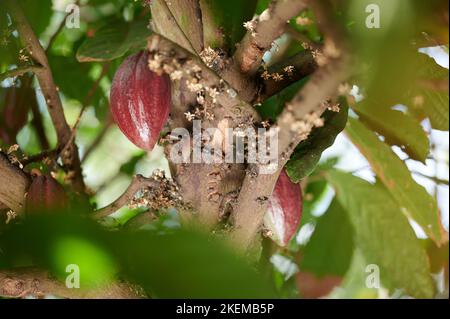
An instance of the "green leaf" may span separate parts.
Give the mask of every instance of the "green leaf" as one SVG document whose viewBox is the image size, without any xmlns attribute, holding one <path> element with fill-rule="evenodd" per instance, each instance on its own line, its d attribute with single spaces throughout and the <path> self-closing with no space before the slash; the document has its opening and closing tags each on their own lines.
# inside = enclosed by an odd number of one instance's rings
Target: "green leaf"
<svg viewBox="0 0 450 319">
<path fill-rule="evenodd" d="M 384 136 L 387 144 L 400 146 L 411 158 L 425 163 L 430 150 L 430 143 L 427 135 L 418 121 L 410 115 L 404 113 L 400 111 L 390 109 L 378 106 L 369 101 L 364 101 L 353 106 L 361 121 L 373 130 Z"/>
<path fill-rule="evenodd" d="M 212 48 L 216 48 L 220 47 L 234 51 L 235 47 L 234 45 L 242 39 L 246 32 L 246 30 L 243 26 L 244 22 L 251 20 L 256 9 L 257 0 L 248 0 L 244 1 L 240 0 L 229 0 L 225 1 L 221 0 L 200 0 L 201 8 L 203 16 L 205 47 L 211 46 Z M 225 39 L 220 39 L 222 35 Z"/>
<path fill-rule="evenodd" d="M 72 56 L 65 57 L 49 54 L 48 57 L 51 68 L 54 76 L 55 82 L 59 89 L 66 97 L 82 101 L 85 99 L 89 91 L 94 84 L 94 80 L 90 76 L 90 72 L 92 68 L 92 64 L 83 64 L 79 62 Z M 99 97 L 99 89 L 95 96 L 97 101 Z"/>
<path fill-rule="evenodd" d="M 414 181 L 407 167 L 396 155 L 387 144 L 383 143 L 374 133 L 365 127 L 362 123 L 355 119 L 350 118 L 346 130 L 347 135 L 367 159 L 378 177 L 395 199 L 406 215 L 412 218 L 422 227 L 429 237 L 439 244 L 443 241 L 442 231 L 439 214 L 436 201 L 425 189 Z"/>
<path fill-rule="evenodd" d="M 198 54 L 202 52 L 204 44 L 203 41 L 203 27 L 201 19 L 199 17 L 200 5 L 198 0 L 171 0 L 167 1 L 168 7 L 171 13 L 175 19 L 177 23 L 176 27 L 181 29 L 184 34 L 188 39 L 193 48 Z M 156 16 L 153 16 L 154 21 Z M 165 33 L 169 30 L 164 30 Z M 173 32 L 177 30 L 171 30 Z"/>
<path fill-rule="evenodd" d="M 351 262 L 354 249 L 353 234 L 352 226 L 345 211 L 339 202 L 335 199 L 330 206 L 324 216 L 320 217 L 310 240 L 304 250 L 300 266 L 301 272 L 308 271 L 315 274 L 320 277 L 329 275 L 344 276 L 349 268 Z"/>
<path fill-rule="evenodd" d="M 325 124 L 323 127 L 315 129 L 307 140 L 298 145 L 290 160 L 286 166 L 287 172 L 292 181 L 296 183 L 300 182 L 304 177 L 308 176 L 312 173 L 319 162 L 322 154 L 326 149 L 333 145 L 336 138 L 342 131 L 345 127 L 348 117 L 348 106 L 345 100 L 341 98 L 341 109 L 339 113 L 328 111 L 324 114 Z"/>
<path fill-rule="evenodd" d="M 268 8 L 270 1 L 271 0 L 258 0 L 257 2 L 257 6 L 255 12 L 255 13 L 259 15 L 260 14 Z"/>
<path fill-rule="evenodd" d="M 148 154 L 145 152 L 140 152 L 140 153 L 134 156 L 127 162 L 120 167 L 120 172 L 130 176 L 136 173 L 136 168 L 137 164 Z"/>
<path fill-rule="evenodd" d="M 147 37 L 151 34 L 147 27 L 147 23 L 143 20 L 135 21 L 128 23 L 121 20 L 116 21 L 112 21 L 97 31 L 93 38 L 88 38 L 80 47 L 77 53 L 77 58 L 79 62 L 108 61 L 116 59 L 124 55 L 133 50 L 137 50 L 145 48 Z"/>
<path fill-rule="evenodd" d="M 43 33 L 49 25 L 53 12 L 53 7 L 52 0 L 38 0 L 40 1 L 32 0 L 19 0 L 20 4 L 28 20 L 37 36 L 39 37 L 41 33 Z"/>
<path fill-rule="evenodd" d="M 379 266 L 381 279 L 390 289 L 403 289 L 408 295 L 418 298 L 432 298 L 435 292 L 433 282 L 430 273 L 430 267 L 425 250 L 416 237 L 406 217 L 400 213 L 401 209 L 381 184 L 373 185 L 350 174 L 337 171 L 328 171 L 326 175 L 335 188 L 338 200 L 347 212 L 354 229 L 355 243 L 362 251 L 368 264 L 373 264 Z"/>
<path fill-rule="evenodd" d="M 277 94 L 273 96 L 268 99 L 259 107 L 257 109 L 262 118 L 271 120 L 275 121 L 280 114 L 283 110 L 287 102 L 293 99 L 294 97 L 307 81 L 308 78 L 305 78 L 287 87 Z"/>
<path fill-rule="evenodd" d="M 447 131 L 449 130 L 449 96 L 448 92 L 440 91 L 429 88 L 419 86 L 418 90 L 413 92 L 412 97 L 413 101 L 419 99 L 419 104 L 413 106 L 420 108 L 425 115 L 430 119 L 433 128 L 438 130 Z M 449 77 L 449 70 L 438 65 L 435 60 L 428 56 L 420 53 L 417 57 L 417 63 L 419 66 L 420 80 L 429 80 L 448 81 Z"/>
<path fill-rule="evenodd" d="M 11 227 L 5 232 L 0 234 L 0 267 L 28 266 L 37 262 L 42 266 L 46 266 L 55 274 L 64 273 L 68 262 L 82 266 L 81 274 L 87 270 L 90 279 L 108 279 L 120 269 L 120 277 L 138 284 L 153 298 L 274 298 L 275 294 L 269 282 L 252 267 L 248 264 L 247 260 L 233 252 L 227 244 L 210 235 L 192 231 L 182 230 L 165 233 L 147 231 L 131 232 L 118 230 L 114 232 L 106 231 L 88 219 L 76 217 L 76 214 L 53 214 L 30 217 L 21 224 Z"/>
</svg>

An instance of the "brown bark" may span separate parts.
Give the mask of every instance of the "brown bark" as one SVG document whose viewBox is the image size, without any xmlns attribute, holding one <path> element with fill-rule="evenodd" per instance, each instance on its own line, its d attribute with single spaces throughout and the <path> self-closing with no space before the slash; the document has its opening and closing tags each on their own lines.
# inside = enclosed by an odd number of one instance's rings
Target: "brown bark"
<svg viewBox="0 0 450 319">
<path fill-rule="evenodd" d="M 0 270 L 0 296 L 8 298 L 24 298 L 28 296 L 32 296 L 38 298 L 42 298 L 48 295 L 52 295 L 58 297 L 70 299 L 140 299 L 145 297 L 140 289 L 124 282 L 114 282 L 102 287 L 93 290 L 73 289 L 69 289 L 61 282 L 51 276 L 48 272 L 37 269 L 27 268 L 20 268 L 22 269 Z"/>
<path fill-rule="evenodd" d="M 8 160 L 7 156 L 0 152 L 0 201 L 9 208 L 15 212 L 19 213 L 23 212 L 25 205 L 25 195 L 30 183 L 28 176 L 21 170 L 15 166 Z"/>
<path fill-rule="evenodd" d="M 34 62 L 42 67 L 35 71 L 37 77 L 43 94 L 47 104 L 49 113 L 56 131 L 59 145 L 63 147 L 68 144 L 67 152 L 64 152 L 61 157 L 75 190 L 80 193 L 84 193 L 85 189 L 77 146 L 73 143 L 69 143 L 71 138 L 72 131 L 66 120 L 61 100 L 58 93 L 57 87 L 54 81 L 48 60 L 45 52 L 23 12 L 18 2 L 9 0 L 8 3 L 14 20 L 19 33 L 26 47 Z"/>
</svg>

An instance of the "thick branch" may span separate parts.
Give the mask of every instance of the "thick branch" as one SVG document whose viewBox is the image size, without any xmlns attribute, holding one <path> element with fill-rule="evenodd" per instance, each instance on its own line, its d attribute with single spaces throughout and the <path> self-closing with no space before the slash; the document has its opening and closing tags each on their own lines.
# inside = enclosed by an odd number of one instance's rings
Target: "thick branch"
<svg viewBox="0 0 450 319">
<path fill-rule="evenodd" d="M 233 88 L 213 71 L 204 64 L 200 59 L 181 47 L 167 39 L 159 35 L 152 35 L 148 41 L 148 49 L 158 65 L 154 71 L 159 71 L 158 68 L 161 68 L 163 72 L 169 68 L 173 70 L 169 75 L 173 76 L 174 72 L 190 72 L 189 68 L 195 67 L 201 69 L 201 79 L 197 80 L 203 89 L 210 88 L 217 88 L 218 94 L 215 98 L 218 104 L 224 108 L 225 112 L 230 113 L 223 116 L 230 118 L 235 126 L 242 124 L 248 124 L 248 120 L 251 116 L 254 120 L 259 120 L 259 115 L 253 107 L 241 99 Z M 175 64 L 173 60 L 177 60 Z M 180 78 L 184 80 L 182 76 Z"/>
<path fill-rule="evenodd" d="M 37 269 L 33 269 L 23 268 L 24 269 L 0 270 L 0 296 L 8 298 L 24 298 L 30 295 L 39 298 L 49 295 L 71 299 L 140 299 L 145 297 L 139 289 L 129 284 L 121 282 L 116 282 L 94 290 L 68 289 L 65 285 L 54 278 L 48 272 Z"/>
<path fill-rule="evenodd" d="M 0 201 L 15 212 L 19 213 L 23 211 L 25 207 L 25 194 L 27 191 L 30 182 L 28 177 L 20 169 L 15 166 L 11 164 L 7 157 L 2 153 L 0 153 Z"/>
<path fill-rule="evenodd" d="M 326 64 L 316 71 L 309 81 L 286 107 L 278 120 L 279 133 L 278 140 L 278 170 L 275 174 L 269 175 L 260 174 L 260 167 L 256 166 L 252 167 L 247 174 L 239 197 L 238 204 L 234 211 L 234 228 L 232 236 L 243 250 L 248 249 L 263 223 L 263 219 L 267 209 L 268 199 L 272 193 L 281 170 L 289 159 L 297 145 L 308 137 L 313 128 L 320 125 L 320 117 L 327 108 L 325 101 L 333 97 L 338 90 L 339 85 L 348 79 L 352 72 L 350 58 L 345 42 L 339 40 L 343 38 L 339 25 L 330 17 L 325 30 L 333 29 L 325 35 L 331 38 L 328 42 L 334 44 L 333 50 L 326 54 Z M 319 17 L 329 16 L 327 6 L 319 6 Z"/>
<path fill-rule="evenodd" d="M 254 75 L 260 67 L 264 53 L 270 49 L 274 41 L 283 34 L 288 21 L 297 15 L 306 8 L 306 4 L 304 0 L 279 0 L 271 3 L 269 9 L 261 15 L 256 22 L 256 26 L 248 32 L 239 46 L 235 54 L 234 58 L 239 70 L 243 73 L 249 75 Z"/>
<path fill-rule="evenodd" d="M 70 141 L 71 133 L 71 129 L 66 120 L 61 100 L 57 90 L 46 54 L 17 1 L 8 0 L 8 3 L 15 21 L 19 33 L 25 44 L 28 51 L 33 59 L 34 62 L 42 66 L 36 74 L 43 94 L 45 98 L 51 118 L 56 130 L 59 145 L 65 145 Z M 76 191 L 80 192 L 84 192 L 85 188 L 82 175 L 77 146 L 72 142 L 69 148 L 62 156 L 62 160 L 72 179 L 73 185 Z"/>
</svg>

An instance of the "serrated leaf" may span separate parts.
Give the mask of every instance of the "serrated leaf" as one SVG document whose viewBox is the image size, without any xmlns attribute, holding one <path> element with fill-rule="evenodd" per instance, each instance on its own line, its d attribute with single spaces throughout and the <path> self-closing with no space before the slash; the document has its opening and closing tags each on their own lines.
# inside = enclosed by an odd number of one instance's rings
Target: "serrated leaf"
<svg viewBox="0 0 450 319">
<path fill-rule="evenodd" d="M 330 171 L 325 174 L 329 180 L 335 187 L 338 200 L 347 212 L 355 233 L 355 243 L 362 251 L 368 264 L 373 264 L 380 267 L 381 280 L 391 289 L 403 289 L 408 295 L 418 298 L 432 298 L 435 292 L 433 282 L 430 273 L 430 268 L 425 250 L 417 238 L 406 217 L 400 213 L 401 209 L 389 193 L 381 184 L 373 185 L 350 174 L 337 171 Z"/>
<path fill-rule="evenodd" d="M 114 60 L 124 55 L 130 51 L 145 48 L 147 38 L 150 34 L 150 31 L 148 30 L 146 21 L 142 20 L 135 21 L 128 23 L 120 20 L 118 21 L 110 22 L 96 32 L 93 38 L 88 38 L 80 47 L 76 55 L 79 62 L 98 62 Z"/>
<path fill-rule="evenodd" d="M 369 101 L 366 101 L 356 104 L 352 107 L 359 116 L 361 121 L 373 130 L 384 136 L 387 143 L 391 145 L 396 145 L 402 148 L 411 158 L 425 163 L 430 150 L 430 143 L 427 135 L 418 121 L 410 115 L 404 113 L 400 111 L 390 109 L 378 106 Z"/>
<path fill-rule="evenodd" d="M 406 215 L 412 218 L 422 227 L 429 237 L 433 239 L 438 245 L 443 241 L 443 237 L 439 214 L 436 201 L 424 188 L 415 182 L 405 163 L 402 162 L 389 146 L 380 140 L 377 135 L 364 126 L 362 123 L 355 119 L 350 118 L 346 130 L 348 136 L 370 163 L 375 173 L 395 199 Z"/>
<path fill-rule="evenodd" d="M 298 183 L 305 177 L 310 175 L 314 170 L 320 160 L 322 153 L 333 144 L 337 136 L 344 130 L 348 117 L 348 106 L 345 100 L 341 98 L 341 109 L 339 113 L 328 111 L 324 114 L 325 124 L 323 127 L 314 129 L 309 138 L 300 144 L 296 149 L 286 167 L 288 174 L 292 181 Z"/>
<path fill-rule="evenodd" d="M 349 268 L 351 262 L 354 249 L 353 234 L 353 229 L 346 213 L 344 209 L 339 202 L 335 199 L 330 206 L 324 216 L 320 217 L 315 228 L 313 235 L 303 251 L 302 260 L 300 264 L 300 268 L 302 272 L 306 271 L 311 272 L 320 277 L 329 275 L 344 276 Z"/>
</svg>

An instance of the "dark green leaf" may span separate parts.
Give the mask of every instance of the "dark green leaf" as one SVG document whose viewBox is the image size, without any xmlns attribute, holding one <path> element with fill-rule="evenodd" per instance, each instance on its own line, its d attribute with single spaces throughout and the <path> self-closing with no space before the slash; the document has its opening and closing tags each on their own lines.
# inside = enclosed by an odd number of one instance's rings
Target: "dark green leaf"
<svg viewBox="0 0 450 319">
<path fill-rule="evenodd" d="M 142 152 L 132 157 L 127 163 L 123 164 L 120 168 L 120 172 L 130 176 L 136 173 L 136 166 L 147 154 L 146 152 Z"/>
<path fill-rule="evenodd" d="M 92 68 L 92 64 L 87 64 L 79 63 L 73 56 L 63 57 L 64 56 L 49 55 L 48 58 L 54 77 L 56 85 L 57 85 L 62 93 L 67 97 L 83 102 L 94 83 L 94 81 L 90 76 L 90 72 Z M 94 97 L 97 102 L 101 95 L 98 90 Z"/>
<path fill-rule="evenodd" d="M 354 249 L 353 234 L 353 230 L 347 214 L 339 202 L 335 199 L 324 216 L 320 217 L 310 240 L 304 250 L 300 267 L 302 272 L 307 271 L 313 273 L 319 277 L 330 275 L 344 276 L 350 265 Z"/>
<path fill-rule="evenodd" d="M 122 56 L 131 50 L 143 49 L 146 44 L 146 40 L 150 33 L 147 27 L 147 22 L 143 20 L 135 21 L 129 23 L 119 20 L 117 21 L 112 21 L 97 31 L 93 38 L 89 38 L 82 44 L 77 53 L 77 58 L 79 62 L 108 61 L 113 60 Z"/>
<path fill-rule="evenodd" d="M 336 138 L 342 131 L 345 127 L 348 116 L 348 106 L 345 100 L 341 98 L 341 109 L 339 113 L 328 111 L 324 114 L 325 124 L 323 127 L 313 130 L 309 138 L 300 144 L 296 149 L 290 160 L 286 166 L 287 172 L 293 182 L 298 183 L 302 179 L 311 174 L 319 162 L 323 152 L 333 144 Z"/>
<path fill-rule="evenodd" d="M 38 37 L 43 33 L 50 24 L 50 20 L 53 14 L 53 5 L 52 0 L 38 0 L 40 1 L 32 0 L 19 0 L 20 4 L 34 31 Z"/>
<path fill-rule="evenodd" d="M 230 0 L 226 1 L 220 0 L 200 0 L 203 17 L 205 43 L 205 47 L 211 46 L 213 48 L 221 47 L 220 38 L 221 33 L 225 39 L 224 49 L 230 49 L 232 52 L 235 48 L 234 45 L 241 40 L 246 32 L 243 23 L 252 19 L 257 4 L 257 0 L 248 0 L 244 1 L 240 0 Z"/>
<path fill-rule="evenodd" d="M 232 252 L 228 246 L 210 235 L 188 231 L 178 231 L 165 235 L 148 231 L 132 232 L 116 231 L 112 233 L 104 230 L 87 219 L 65 216 L 55 212 L 50 216 L 44 216 L 29 218 L 21 225 L 13 227 L 8 231 L 0 235 L 0 266 L 8 267 L 30 265 L 32 260 L 51 269 L 54 274 L 64 274 L 67 263 L 79 264 L 81 273 L 88 272 L 90 278 L 107 279 L 121 270 L 121 276 L 132 280 L 144 288 L 151 298 L 270 298 L 275 296 L 270 284 L 239 256 Z"/>
</svg>

